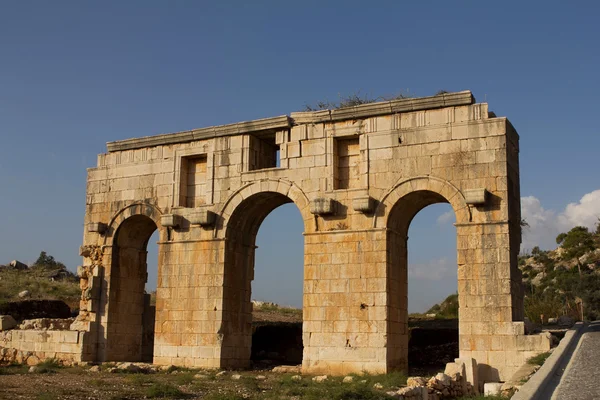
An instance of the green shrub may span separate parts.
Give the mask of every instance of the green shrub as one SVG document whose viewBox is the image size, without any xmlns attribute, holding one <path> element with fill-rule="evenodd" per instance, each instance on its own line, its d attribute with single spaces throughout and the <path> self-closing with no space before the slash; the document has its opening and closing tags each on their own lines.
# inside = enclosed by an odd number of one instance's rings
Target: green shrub
<svg viewBox="0 0 600 400">
<path fill-rule="evenodd" d="M 179 399 L 189 397 L 188 395 L 183 392 L 177 387 L 167 383 L 155 382 L 145 390 L 145 395 L 149 398 L 175 398 Z"/>
<path fill-rule="evenodd" d="M 546 352 L 530 358 L 527 361 L 528 364 L 534 365 L 538 365 L 540 366 L 544 364 L 544 363 L 551 354 L 550 352 Z"/>
</svg>

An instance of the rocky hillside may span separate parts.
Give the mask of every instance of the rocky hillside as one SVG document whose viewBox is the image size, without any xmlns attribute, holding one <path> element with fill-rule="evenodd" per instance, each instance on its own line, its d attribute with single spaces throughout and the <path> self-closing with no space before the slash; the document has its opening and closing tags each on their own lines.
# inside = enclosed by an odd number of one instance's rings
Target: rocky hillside
<svg viewBox="0 0 600 400">
<path fill-rule="evenodd" d="M 458 301 L 458 295 L 456 292 L 455 294 L 449 295 L 442 303 L 436 304 L 427 311 L 426 315 L 435 315 L 436 318 L 445 319 L 454 319 L 458 318 L 458 310 L 459 306 Z"/>
<path fill-rule="evenodd" d="M 5 265 L 0 265 L 0 303 L 4 303 L 28 299 L 37 300 L 61 300 L 68 304 L 72 310 L 78 308 L 81 291 L 79 287 L 79 279 L 62 264 L 42 251 L 36 263 L 30 266 L 15 260 Z"/>
<path fill-rule="evenodd" d="M 565 233 L 561 233 L 557 238 L 557 248 L 552 250 L 542 250 L 538 247 L 533 248 L 530 252 L 519 257 L 519 267 L 522 272 L 525 298 L 525 314 L 532 321 L 545 324 L 564 315 L 576 320 L 600 320 L 600 221 L 595 231 L 590 232 L 587 228 L 578 226 Z M 424 315 L 441 319 L 458 317 L 458 294 L 449 295 L 443 302 L 433 306 Z"/>
<path fill-rule="evenodd" d="M 557 236 L 557 249 L 546 251 L 536 247 L 531 250 L 530 254 L 525 254 L 519 257 L 519 266 L 523 274 L 525 297 L 525 311 L 528 318 L 534 322 L 546 323 L 549 318 L 557 318 L 563 315 L 569 316 L 577 320 L 596 320 L 600 318 L 600 223 L 595 231 L 591 233 L 586 227 L 576 227 L 567 232 Z"/>
</svg>

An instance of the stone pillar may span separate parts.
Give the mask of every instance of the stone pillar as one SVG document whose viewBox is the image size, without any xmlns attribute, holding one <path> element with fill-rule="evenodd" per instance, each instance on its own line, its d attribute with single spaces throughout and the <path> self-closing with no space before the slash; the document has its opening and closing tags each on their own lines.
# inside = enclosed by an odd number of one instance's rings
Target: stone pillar
<svg viewBox="0 0 600 400">
<path fill-rule="evenodd" d="M 389 369 L 396 370 L 401 370 L 408 374 L 408 343 L 409 339 L 408 324 L 408 277 L 407 240 L 406 236 L 392 230 L 387 230 L 387 254 L 388 314 L 387 365 Z"/>
<path fill-rule="evenodd" d="M 304 348 L 302 370 L 306 373 L 324 373 L 336 375 L 361 372 L 378 373 L 386 372 L 388 355 L 387 340 L 388 323 L 387 318 L 387 286 L 386 241 L 385 230 L 352 231 L 341 230 L 305 234 L 305 263 L 303 325 L 303 342 Z"/>
<path fill-rule="evenodd" d="M 524 363 L 528 357 L 549 348 L 550 343 L 544 335 L 524 336 L 524 322 L 512 320 L 514 315 L 520 315 L 523 311 L 513 309 L 522 303 L 522 294 L 515 280 L 514 271 L 516 267 L 516 260 L 511 260 L 510 230 L 508 221 L 496 223 L 475 223 L 457 224 L 459 316 L 459 343 L 460 357 L 472 357 L 478 362 L 480 381 L 498 381 L 510 378 L 510 374 Z"/>
<path fill-rule="evenodd" d="M 163 242 L 159 243 L 159 272 L 157 286 L 157 294 L 154 351 L 154 363 L 166 365 L 170 364 L 194 367 L 221 368 L 221 359 L 222 337 L 220 333 L 223 320 L 223 276 L 224 244 L 223 240 L 205 240 L 203 241 Z"/>
</svg>

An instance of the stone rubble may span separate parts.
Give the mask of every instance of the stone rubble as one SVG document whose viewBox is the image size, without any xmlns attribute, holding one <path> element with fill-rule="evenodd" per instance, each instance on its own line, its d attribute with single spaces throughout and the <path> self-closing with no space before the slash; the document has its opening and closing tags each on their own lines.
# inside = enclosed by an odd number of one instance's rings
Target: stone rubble
<svg viewBox="0 0 600 400">
<path fill-rule="evenodd" d="M 445 373 L 440 373 L 428 379 L 424 377 L 408 377 L 406 386 L 394 392 L 387 392 L 392 397 L 402 400 L 439 400 L 452 399 L 475 395 L 476 391 L 471 383 L 467 381 L 467 376 L 465 364 L 462 360 L 458 359 L 454 362 L 446 365 Z"/>
<path fill-rule="evenodd" d="M 18 329 L 23 330 L 70 330 L 71 325 L 75 320 L 75 318 L 59 319 L 61 318 L 39 318 L 35 319 L 23 320 L 21 324 L 18 327 Z"/>
</svg>

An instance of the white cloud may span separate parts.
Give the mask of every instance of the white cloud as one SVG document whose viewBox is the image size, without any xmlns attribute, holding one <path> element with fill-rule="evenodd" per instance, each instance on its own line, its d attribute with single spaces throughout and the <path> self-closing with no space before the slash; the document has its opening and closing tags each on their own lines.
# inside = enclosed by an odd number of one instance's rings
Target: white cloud
<svg viewBox="0 0 600 400">
<path fill-rule="evenodd" d="M 457 271 L 457 264 L 445 257 L 438 259 L 432 260 L 426 263 L 409 264 L 408 271 L 409 279 L 432 280 L 438 281 L 450 277 L 456 277 Z"/>
<path fill-rule="evenodd" d="M 450 211 L 445 212 L 438 217 L 437 220 L 437 224 L 442 225 L 443 225 L 447 223 L 452 222 L 455 220 L 455 214 L 453 210 L 448 210 Z"/>
<path fill-rule="evenodd" d="M 535 246 L 539 246 L 543 249 L 552 249 L 556 246 L 555 239 L 559 233 L 568 231 L 575 226 L 585 226 L 593 230 L 600 216 L 600 190 L 595 190 L 583 196 L 579 202 L 568 204 L 565 209 L 559 212 L 545 209 L 537 198 L 533 196 L 529 196 L 521 198 L 521 208 L 522 216 L 530 226 L 524 229 L 522 248 L 524 250 L 529 250 Z"/>
</svg>

